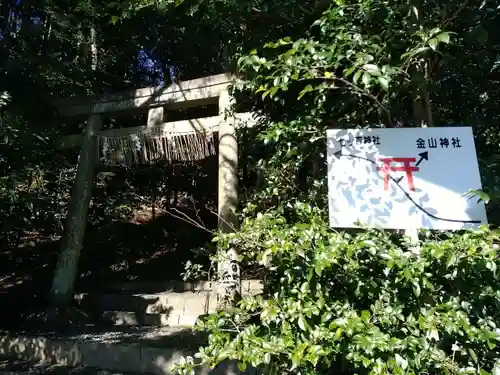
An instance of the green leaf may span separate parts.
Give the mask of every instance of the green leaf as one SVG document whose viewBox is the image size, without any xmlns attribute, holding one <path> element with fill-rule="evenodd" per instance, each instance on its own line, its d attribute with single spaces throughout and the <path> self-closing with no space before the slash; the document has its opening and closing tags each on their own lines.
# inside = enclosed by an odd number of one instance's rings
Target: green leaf
<svg viewBox="0 0 500 375">
<path fill-rule="evenodd" d="M 292 354 L 291 356 L 292 362 L 292 366 L 291 370 L 293 370 L 299 366 L 304 356 L 304 352 L 306 349 L 308 345 L 306 343 L 302 343 L 302 344 L 298 346 Z"/>
<path fill-rule="evenodd" d="M 450 42 L 450 33 L 446 32 L 444 32 L 440 34 L 436 37 L 440 40 L 438 41 L 440 41 L 447 44 L 448 43 Z"/>
<path fill-rule="evenodd" d="M 446 268 L 448 268 L 456 263 L 457 259 L 457 256 L 454 251 L 451 251 L 449 255 L 448 256 L 446 264 Z"/>
<path fill-rule="evenodd" d="M 414 293 L 417 298 L 420 297 L 421 293 L 421 290 L 419 282 L 415 280 L 413 283 L 413 289 Z"/>
<path fill-rule="evenodd" d="M 358 82 L 360 78 L 362 73 L 364 73 L 360 70 L 356 71 L 356 72 L 353 77 L 353 83 L 356 84 L 358 83 L 356 82 Z"/>
<path fill-rule="evenodd" d="M 380 76 L 381 74 L 381 72 L 378 66 L 374 64 L 365 64 L 363 67 L 367 73 L 368 72 L 371 75 L 376 76 Z"/>
<path fill-rule="evenodd" d="M 387 78 L 380 76 L 382 77 L 378 77 L 378 81 L 380 85 L 385 91 L 389 91 L 389 82 Z"/>
<path fill-rule="evenodd" d="M 260 92 L 266 91 L 268 89 L 264 86 L 262 85 L 255 91 L 255 95 L 256 94 Z"/>
<path fill-rule="evenodd" d="M 367 72 L 365 72 L 362 77 L 362 81 L 365 86 L 369 86 L 371 79 L 371 75 Z"/>
<path fill-rule="evenodd" d="M 263 308 L 261 314 L 261 319 L 264 321 L 274 321 L 278 315 L 279 311 L 275 305 L 271 303 L 267 303 Z"/>
<path fill-rule="evenodd" d="M 268 351 L 266 354 L 265 352 L 264 358 L 263 360 L 265 364 L 267 364 L 271 363 L 271 355 Z"/>
<path fill-rule="evenodd" d="M 247 368 L 247 363 L 245 362 L 238 361 L 238 367 L 241 372 L 245 372 Z"/>
<path fill-rule="evenodd" d="M 430 47 L 431 47 L 435 52 L 437 48 L 439 43 L 439 39 L 435 38 L 433 38 L 429 40 L 429 43 L 428 41 Z"/>
<path fill-rule="evenodd" d="M 477 363 L 478 363 L 478 358 L 476 353 L 473 349 L 469 348 L 468 350 L 469 354 L 474 362 Z"/>
<path fill-rule="evenodd" d="M 495 274 L 497 269 L 497 266 L 495 262 L 493 261 L 488 261 L 486 264 L 486 268 L 490 270 Z"/>
<path fill-rule="evenodd" d="M 411 280 L 412 276 L 411 270 L 408 267 L 403 269 L 403 275 L 406 280 Z"/>
<path fill-rule="evenodd" d="M 279 88 L 275 86 L 273 87 L 272 87 L 263 93 L 262 98 L 265 98 L 268 94 L 271 98 L 276 95 L 279 90 Z"/>
<path fill-rule="evenodd" d="M 329 321 L 330 321 L 333 316 L 334 315 L 330 312 L 325 313 L 322 317 L 321 321 L 323 322 L 321 323 L 325 323 Z"/>
<path fill-rule="evenodd" d="M 486 204 L 490 202 L 491 198 L 487 193 L 482 190 L 478 189 L 469 189 L 466 193 L 461 196 L 465 197 L 469 200 L 473 198 L 478 198 L 478 202 L 483 200 Z"/>
<path fill-rule="evenodd" d="M 401 57 L 402 59 L 424 53 L 425 52 L 430 50 L 430 48 L 428 47 L 420 47 L 416 49 L 407 53 L 401 55 Z"/>
<path fill-rule="evenodd" d="M 355 65 L 353 65 L 353 66 L 349 68 L 344 71 L 344 75 L 345 77 L 349 77 L 355 70 L 357 66 Z"/>
<path fill-rule="evenodd" d="M 439 331 L 434 327 L 427 332 L 427 338 L 430 339 L 431 339 L 437 342 L 440 338 L 439 337 Z"/>
<path fill-rule="evenodd" d="M 336 329 L 335 337 L 337 340 L 340 339 L 340 338 L 345 331 L 344 328 L 340 327 Z"/>
<path fill-rule="evenodd" d="M 306 331 L 308 327 L 307 323 L 303 315 L 300 315 L 298 321 L 299 328 L 303 331 Z"/>
<path fill-rule="evenodd" d="M 303 96 L 309 92 L 313 91 L 314 90 L 312 86 L 312 85 L 308 84 L 310 85 L 308 85 L 299 93 L 298 97 L 299 101 Z"/>
<path fill-rule="evenodd" d="M 405 359 L 400 355 L 396 353 L 395 355 L 395 359 L 396 363 L 401 369 L 405 370 L 408 366 L 408 361 Z"/>
<path fill-rule="evenodd" d="M 395 260 L 392 258 L 390 258 L 387 263 L 387 267 L 390 269 L 392 269 L 393 268 L 395 264 Z"/>
<path fill-rule="evenodd" d="M 326 261 L 324 260 L 318 260 L 315 265 L 315 272 L 317 276 L 320 276 L 323 270 L 325 269 L 326 265 Z"/>
<path fill-rule="evenodd" d="M 418 9 L 414 6 L 411 7 L 413 13 L 417 19 L 419 18 L 419 14 Z"/>
<path fill-rule="evenodd" d="M 366 310 L 363 310 L 361 313 L 361 317 L 364 322 L 369 322 L 371 317 L 371 315 L 370 311 Z"/>
<path fill-rule="evenodd" d="M 301 286 L 300 291 L 304 294 L 309 291 L 309 284 L 308 282 L 304 282 Z"/>
<path fill-rule="evenodd" d="M 291 370 L 293 370 L 298 367 L 302 358 L 302 353 L 295 352 L 292 356 L 292 365 Z"/>
</svg>

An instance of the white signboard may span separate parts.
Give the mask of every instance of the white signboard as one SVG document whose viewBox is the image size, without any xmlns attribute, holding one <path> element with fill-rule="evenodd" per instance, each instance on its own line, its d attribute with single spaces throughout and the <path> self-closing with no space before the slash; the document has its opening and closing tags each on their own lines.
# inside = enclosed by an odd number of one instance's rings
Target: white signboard
<svg viewBox="0 0 500 375">
<path fill-rule="evenodd" d="M 463 196 L 470 189 L 482 189 L 472 130 L 470 127 L 438 127 L 436 128 L 385 128 L 357 130 L 327 130 L 329 202 L 330 223 L 332 227 L 354 227 L 363 226 L 392 229 L 413 229 L 418 228 L 451 230 L 476 227 L 488 223 L 484 204 L 477 199 Z"/>
</svg>

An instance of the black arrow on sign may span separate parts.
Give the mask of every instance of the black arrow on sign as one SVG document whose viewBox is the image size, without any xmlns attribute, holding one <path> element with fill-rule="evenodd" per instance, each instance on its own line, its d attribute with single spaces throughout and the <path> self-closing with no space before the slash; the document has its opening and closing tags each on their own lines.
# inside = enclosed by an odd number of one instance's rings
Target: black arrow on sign
<svg viewBox="0 0 500 375">
<path fill-rule="evenodd" d="M 417 155 L 421 156 L 420 157 L 420 158 L 416 164 L 415 163 L 415 167 L 419 166 L 420 164 L 423 160 L 427 160 L 428 162 L 428 152 L 426 151 L 427 152 L 423 152 Z"/>
</svg>

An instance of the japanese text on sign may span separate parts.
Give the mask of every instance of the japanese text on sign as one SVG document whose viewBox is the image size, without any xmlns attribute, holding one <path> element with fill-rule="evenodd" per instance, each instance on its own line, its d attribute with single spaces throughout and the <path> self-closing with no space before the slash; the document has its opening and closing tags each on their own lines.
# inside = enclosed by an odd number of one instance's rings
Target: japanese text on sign
<svg viewBox="0 0 500 375">
<path fill-rule="evenodd" d="M 367 145 L 371 144 L 376 145 L 380 145 L 380 137 L 378 136 L 357 136 L 353 138 L 355 139 L 347 139 L 343 138 L 337 139 L 337 141 L 340 145 L 341 147 L 348 146 L 352 146 L 353 144 L 360 145 Z"/>
<path fill-rule="evenodd" d="M 459 137 L 453 137 L 450 139 L 445 137 L 443 138 L 428 138 L 427 141 L 422 138 L 418 138 L 416 141 L 416 145 L 418 149 L 434 148 L 438 148 L 439 145 L 441 149 L 442 148 L 450 148 L 448 147 L 457 148 L 462 148 Z"/>
</svg>

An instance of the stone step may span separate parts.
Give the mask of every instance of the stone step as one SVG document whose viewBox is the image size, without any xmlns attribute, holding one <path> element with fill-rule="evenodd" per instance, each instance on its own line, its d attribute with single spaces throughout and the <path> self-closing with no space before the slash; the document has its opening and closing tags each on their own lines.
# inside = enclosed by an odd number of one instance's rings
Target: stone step
<svg viewBox="0 0 500 375">
<path fill-rule="evenodd" d="M 72 332 L 61 333 L 43 332 L 26 332 L 20 333 L 0 331 L 0 356 L 21 361 L 29 361 L 40 365 L 49 364 L 54 366 L 81 367 L 91 368 L 124 373 L 135 373 L 161 375 L 173 375 L 171 368 L 182 356 L 193 355 L 197 348 L 206 342 L 206 337 L 186 329 L 176 328 L 142 329 L 132 329 L 108 331 L 100 331 L 95 328 L 79 329 Z M 202 368 L 196 374 L 211 375 L 233 375 L 240 374 L 235 363 L 227 362 L 214 369 Z M 258 375 L 258 370 L 252 369 L 245 372 L 245 374 Z"/>
<path fill-rule="evenodd" d="M 154 326 L 158 327 L 169 326 L 192 327 L 196 322 L 197 319 L 201 314 L 194 313 L 190 314 L 177 314 L 167 313 L 151 314 L 127 311 L 103 311 L 100 320 L 102 323 L 114 326 Z"/>
<path fill-rule="evenodd" d="M 39 363 L 31 361 L 22 360 L 18 360 L 14 358 L 0 358 L 0 375 L 139 375 L 135 373 L 128 373 L 105 370 L 96 368 L 79 366 L 77 367 L 73 367 L 61 365 L 56 365 L 45 363 Z"/>
<path fill-rule="evenodd" d="M 202 315 L 216 311 L 217 303 L 216 294 L 209 292 L 185 292 L 181 293 L 134 294 L 88 294 L 82 293 L 75 296 L 75 300 L 81 309 L 110 322 L 114 321 L 123 324 L 127 321 L 140 323 L 142 321 L 149 325 L 156 321 L 162 323 L 161 325 L 193 325 L 197 318 Z M 118 312 L 124 312 L 120 315 Z"/>
<path fill-rule="evenodd" d="M 102 290 L 111 293 L 158 293 L 175 292 L 179 293 L 184 292 L 216 291 L 216 287 L 215 283 L 211 281 L 185 282 L 169 280 L 171 281 L 155 282 L 141 282 L 135 281 L 106 283 L 102 285 Z M 261 292 L 263 287 L 262 281 L 258 280 L 242 280 L 241 289 L 242 287 L 242 294 L 257 294 Z"/>
<path fill-rule="evenodd" d="M 148 284 L 132 282 L 126 285 L 112 287 L 108 286 L 106 290 L 115 290 L 114 292 L 88 293 L 79 293 L 75 295 L 75 300 L 80 309 L 88 313 L 92 322 L 105 324 L 109 326 L 193 326 L 199 316 L 215 312 L 217 307 L 217 298 L 213 283 L 209 282 L 187 283 L 178 283 L 171 281 L 167 281 L 152 288 L 158 290 L 165 288 L 170 291 L 153 293 L 134 293 L 136 289 L 143 288 L 147 289 Z M 258 281 L 252 280 L 243 282 L 243 287 L 242 291 L 245 295 L 262 293 L 262 284 Z"/>
</svg>

